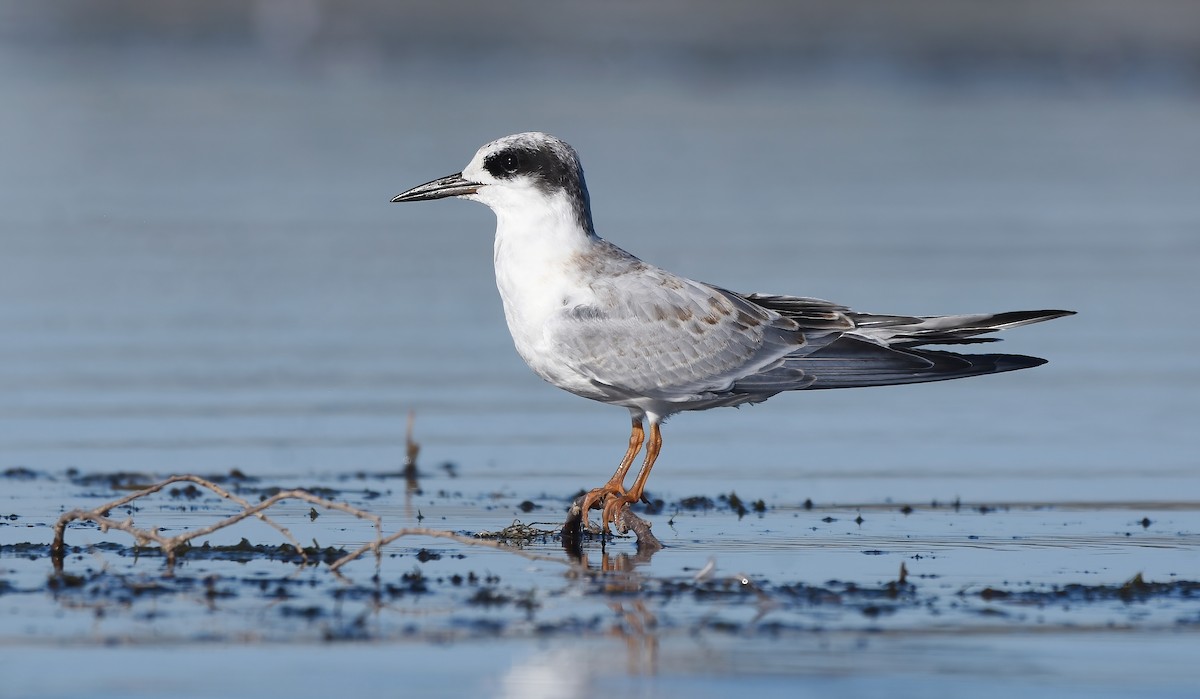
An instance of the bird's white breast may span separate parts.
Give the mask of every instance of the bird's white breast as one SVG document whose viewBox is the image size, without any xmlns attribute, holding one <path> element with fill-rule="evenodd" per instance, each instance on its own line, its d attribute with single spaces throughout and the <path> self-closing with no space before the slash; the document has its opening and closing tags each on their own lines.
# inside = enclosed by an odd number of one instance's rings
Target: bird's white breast
<svg viewBox="0 0 1200 699">
<path fill-rule="evenodd" d="M 594 296 L 587 279 L 579 272 L 578 256 L 588 250 L 595 240 L 579 227 L 564 197 L 548 197 L 534 206 L 495 206 L 498 222 L 494 252 L 494 260 L 497 286 L 503 302 L 507 323 L 518 353 L 534 371 L 552 384 L 573 392 L 585 392 L 590 385 L 588 379 L 570 368 L 569 361 L 549 346 L 545 329 L 563 309 L 591 302 Z"/>
</svg>

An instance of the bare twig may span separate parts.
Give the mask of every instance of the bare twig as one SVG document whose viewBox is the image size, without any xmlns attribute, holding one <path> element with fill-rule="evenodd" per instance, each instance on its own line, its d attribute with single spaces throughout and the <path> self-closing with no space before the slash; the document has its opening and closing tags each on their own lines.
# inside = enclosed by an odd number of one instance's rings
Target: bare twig
<svg viewBox="0 0 1200 699">
<path fill-rule="evenodd" d="M 77 509 L 64 513 L 55 524 L 51 553 L 56 569 L 61 570 L 66 547 L 64 541 L 67 525 L 75 521 L 94 521 L 103 532 L 112 529 L 130 534 L 139 547 L 155 542 L 164 553 L 169 568 L 173 568 L 179 550 L 197 537 L 205 536 L 249 518 L 254 517 L 270 525 L 284 536 L 304 562 L 308 561 L 306 552 L 288 529 L 270 519 L 264 511 L 284 500 L 301 500 L 322 508 L 341 511 L 374 523 L 376 532 L 375 539 L 330 564 L 330 570 L 336 573 L 340 568 L 370 552 L 379 557 L 383 547 L 405 536 L 421 536 L 449 539 L 464 545 L 485 547 L 509 552 L 531 560 L 552 562 L 574 567 L 572 561 L 525 551 L 500 542 L 434 529 L 417 527 L 405 528 L 384 536 L 381 517 L 351 505 L 320 497 L 301 489 L 281 491 L 253 504 L 206 479 L 191 475 L 178 475 L 90 510 Z M 165 536 L 157 530 L 136 526 L 131 517 L 121 520 L 109 517 L 110 511 L 157 492 L 174 483 L 190 482 L 203 487 L 240 506 L 242 510 L 210 525 L 171 536 Z"/>
<path fill-rule="evenodd" d="M 166 557 L 169 567 L 174 565 L 177 550 L 195 538 L 209 534 L 251 517 L 259 519 L 282 534 L 306 563 L 307 556 L 303 548 L 287 528 L 275 522 L 263 512 L 282 500 L 298 499 L 323 508 L 342 511 L 375 524 L 377 538 L 382 537 L 382 521 L 380 517 L 350 505 L 322 498 L 300 489 L 280 491 L 256 504 L 251 503 L 208 480 L 194 475 L 177 475 L 139 491 L 89 510 L 76 509 L 62 514 L 55 525 L 51 553 L 58 567 L 66 551 L 64 541 L 66 526 L 72 521 L 92 521 L 99 525 L 101 530 L 115 529 L 130 534 L 139 546 L 153 542 L 158 544 Z M 108 516 L 111 510 L 160 491 L 169 485 L 180 482 L 190 482 L 208 489 L 220 496 L 241 506 L 243 510 L 210 525 L 168 537 L 159 533 L 157 529 L 147 529 L 135 526 L 131 517 L 124 520 L 116 520 Z"/>
</svg>

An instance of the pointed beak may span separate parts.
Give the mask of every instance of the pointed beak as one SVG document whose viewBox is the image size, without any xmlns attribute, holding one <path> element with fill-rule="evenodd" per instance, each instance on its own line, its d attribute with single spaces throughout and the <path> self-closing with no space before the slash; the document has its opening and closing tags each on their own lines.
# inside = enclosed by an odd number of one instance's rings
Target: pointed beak
<svg viewBox="0 0 1200 699">
<path fill-rule="evenodd" d="M 474 194 L 482 185 L 463 178 L 461 172 L 452 175 L 440 178 L 415 187 L 400 194 L 391 199 L 392 203 L 432 200 L 441 198 Z"/>
</svg>

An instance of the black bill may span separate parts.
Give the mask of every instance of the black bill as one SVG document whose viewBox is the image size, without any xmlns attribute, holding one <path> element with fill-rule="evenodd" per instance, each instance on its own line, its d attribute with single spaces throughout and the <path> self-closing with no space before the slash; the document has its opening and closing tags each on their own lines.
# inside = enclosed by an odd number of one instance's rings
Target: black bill
<svg viewBox="0 0 1200 699">
<path fill-rule="evenodd" d="M 467 195 L 475 193 L 481 185 L 464 179 L 461 172 L 431 181 L 408 190 L 394 197 L 391 202 L 403 202 L 433 200 L 448 197 Z"/>
</svg>

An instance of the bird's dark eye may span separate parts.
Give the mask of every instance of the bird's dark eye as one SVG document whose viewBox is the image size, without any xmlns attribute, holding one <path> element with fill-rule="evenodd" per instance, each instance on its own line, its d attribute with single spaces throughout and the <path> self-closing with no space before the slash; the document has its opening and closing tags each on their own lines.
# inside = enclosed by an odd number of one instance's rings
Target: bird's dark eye
<svg viewBox="0 0 1200 699">
<path fill-rule="evenodd" d="M 526 160 L 523 153 L 515 149 L 510 149 L 490 155 L 485 161 L 484 165 L 488 172 L 498 178 L 507 178 L 525 170 Z"/>
</svg>

